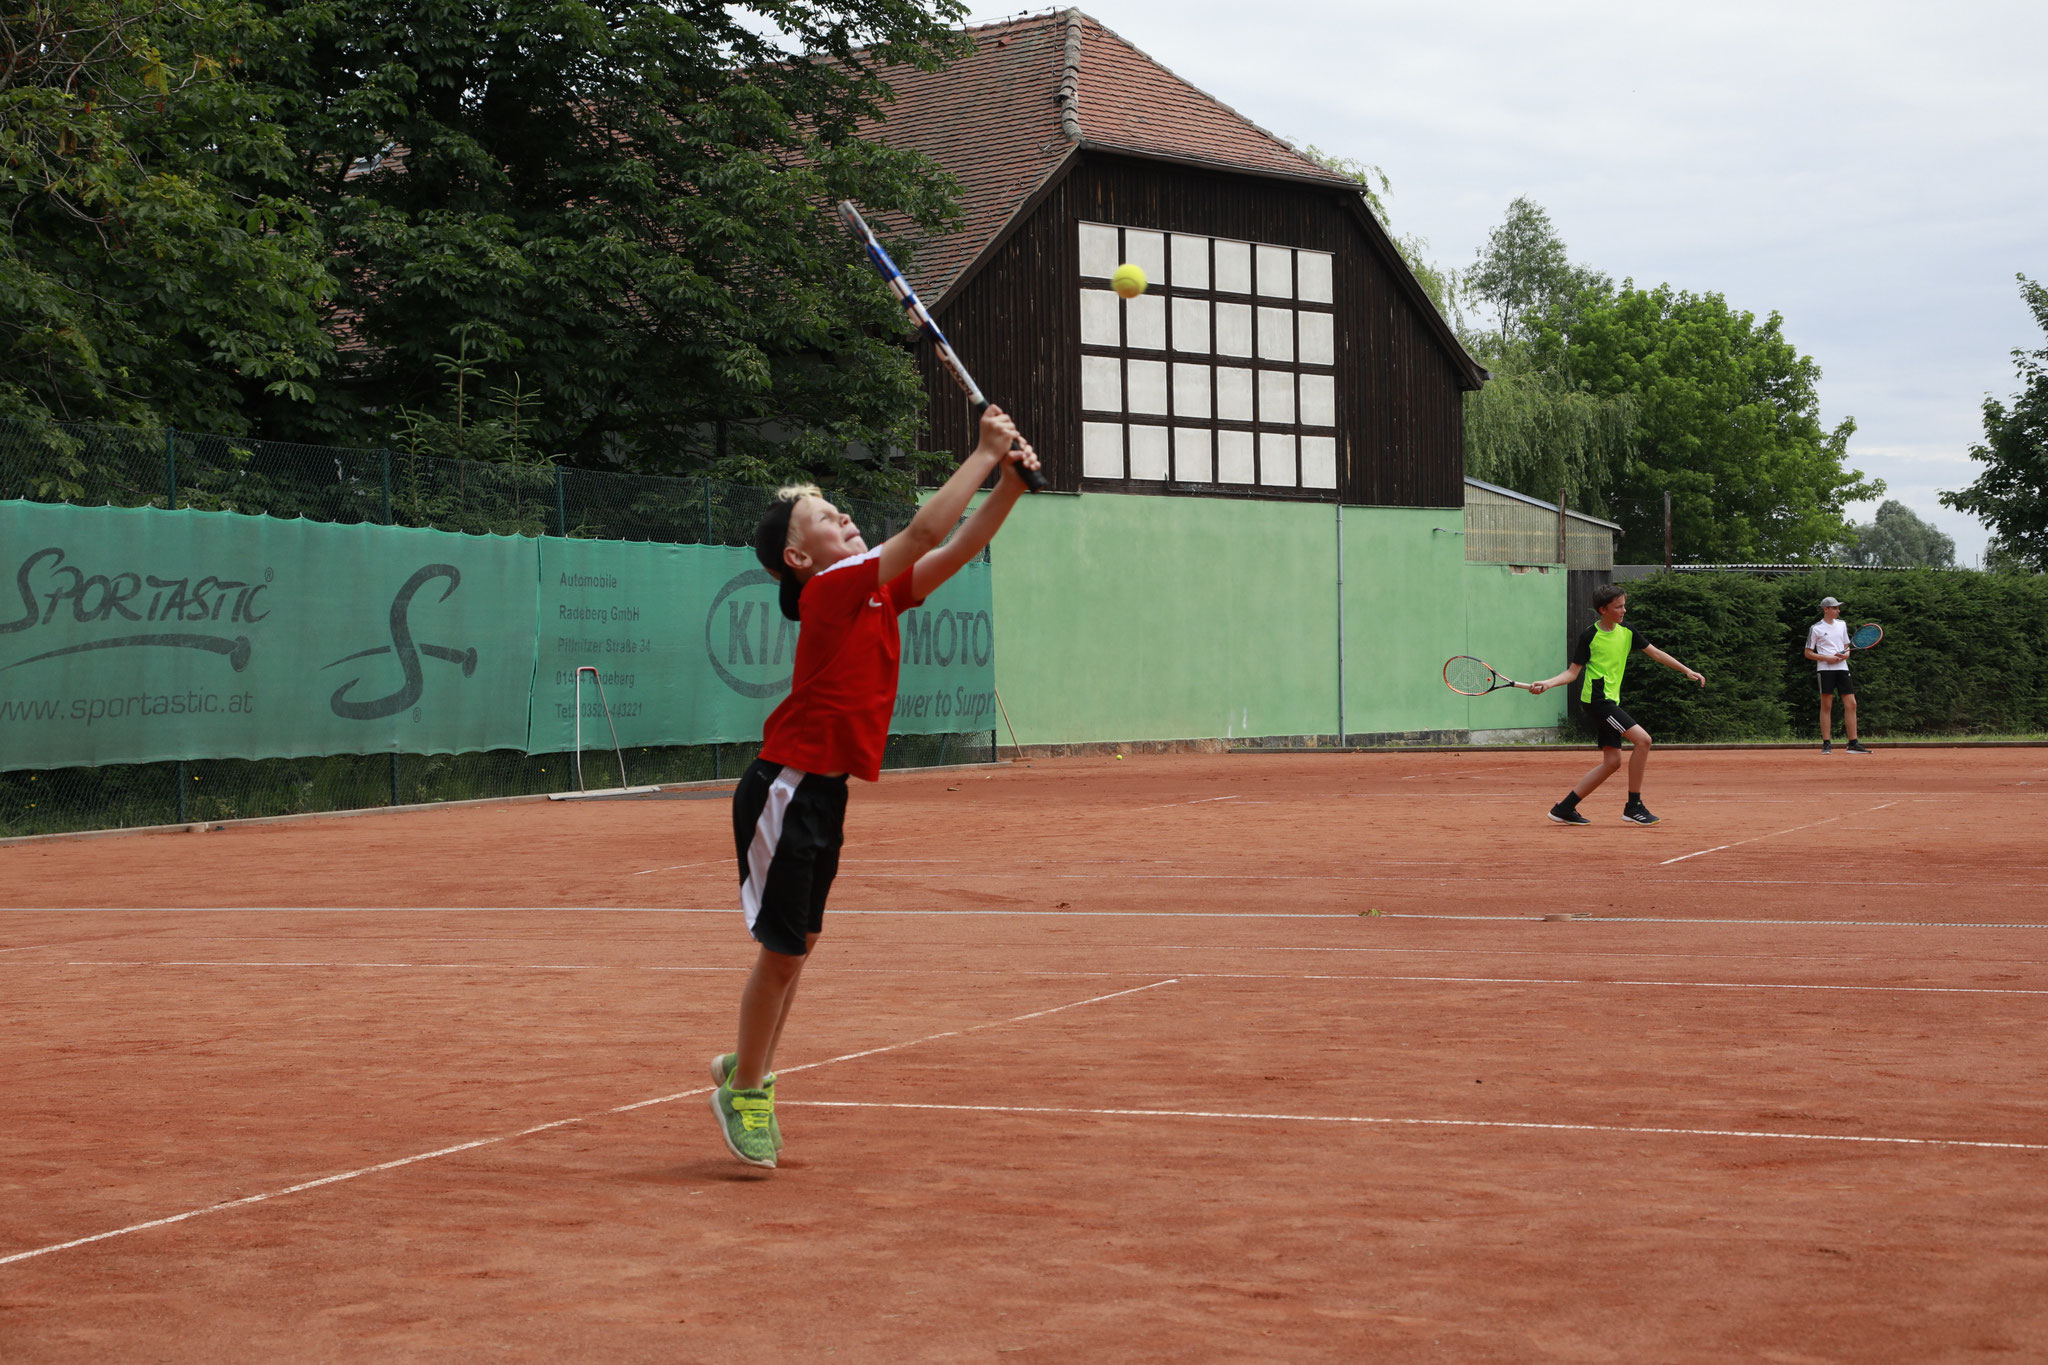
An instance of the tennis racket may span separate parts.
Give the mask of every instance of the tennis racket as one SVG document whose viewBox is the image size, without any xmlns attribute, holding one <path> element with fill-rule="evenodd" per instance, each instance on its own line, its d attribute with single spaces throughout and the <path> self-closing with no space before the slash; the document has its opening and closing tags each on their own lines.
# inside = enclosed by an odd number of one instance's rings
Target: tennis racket
<svg viewBox="0 0 2048 1365">
<path fill-rule="evenodd" d="M 851 201 L 840 201 L 837 212 L 847 228 L 863 246 L 870 262 L 902 304 L 914 324 L 929 336 L 939 357 L 967 395 L 977 424 L 982 413 L 990 404 L 934 319 Z M 1031 492 L 1041 491 L 1047 484 L 1042 472 L 1014 463 L 1010 466 Z"/>
<path fill-rule="evenodd" d="M 1461 695 L 1472 697 L 1481 696 L 1505 688 L 1528 688 L 1529 684 L 1513 680 L 1499 673 L 1483 661 L 1471 656 L 1455 656 L 1446 662 L 1443 671 L 1444 682 L 1449 689 Z"/>
<path fill-rule="evenodd" d="M 1876 622 L 1867 622 L 1858 626 L 1849 638 L 1849 649 L 1859 651 L 1874 647 L 1883 637 L 1883 628 Z"/>
</svg>

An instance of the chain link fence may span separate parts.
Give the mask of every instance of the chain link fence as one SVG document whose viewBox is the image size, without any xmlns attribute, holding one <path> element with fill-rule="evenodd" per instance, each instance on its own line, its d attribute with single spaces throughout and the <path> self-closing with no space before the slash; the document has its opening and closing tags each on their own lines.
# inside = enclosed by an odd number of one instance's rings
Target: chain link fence
<svg viewBox="0 0 2048 1365">
<path fill-rule="evenodd" d="M 337 523 L 369 523 L 472 533 L 746 546 L 773 490 L 702 479 L 663 478 L 564 468 L 549 462 L 489 463 L 441 458 L 403 449 L 344 448 L 84 424 L 42 424 L 0 419 L 0 498 L 80 505 L 220 511 Z M 484 753 L 344 755 L 292 759 L 220 760 L 0 772 L 0 837 L 185 823 L 556 792 L 575 789 L 575 754 Z M 734 778 L 754 756 L 755 743 L 626 749 L 626 776 L 634 786 Z M 883 766 L 896 768 L 995 761 L 995 734 L 987 731 L 890 737 Z M 837 498 L 874 545 L 903 528 L 916 507 Z M 609 750 L 584 756 L 590 786 L 611 786 L 617 771 Z"/>
</svg>

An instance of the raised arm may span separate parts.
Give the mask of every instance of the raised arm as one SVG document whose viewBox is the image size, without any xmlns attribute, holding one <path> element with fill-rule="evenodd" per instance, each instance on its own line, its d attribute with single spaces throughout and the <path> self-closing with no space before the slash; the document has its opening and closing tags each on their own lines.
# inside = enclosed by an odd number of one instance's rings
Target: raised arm
<svg viewBox="0 0 2048 1365">
<path fill-rule="evenodd" d="M 1656 646 L 1650 644 L 1644 651 L 1648 657 L 1664 666 L 1684 674 L 1703 689 L 1705 680 L 1704 675 L 1683 664 Z"/>
<path fill-rule="evenodd" d="M 1013 507 L 1026 490 L 1022 479 L 1005 477 L 998 480 L 995 488 L 946 543 L 922 556 L 915 563 L 912 583 L 914 595 L 920 599 L 927 597 L 988 545 Z M 1039 468 L 1039 462 L 1029 443 L 1022 443 L 1015 461 L 1029 468 Z"/>
<path fill-rule="evenodd" d="M 889 582 L 941 545 L 959 520 L 973 494 L 993 470 L 1006 461 L 1022 458 L 1026 451 L 1010 451 L 1011 441 L 1021 440 L 1014 424 L 1000 409 L 990 405 L 981 417 L 979 443 L 935 494 L 921 506 L 908 526 L 882 544 L 878 566 L 880 582 Z M 1021 481 L 1005 479 L 1000 486 Z"/>
</svg>

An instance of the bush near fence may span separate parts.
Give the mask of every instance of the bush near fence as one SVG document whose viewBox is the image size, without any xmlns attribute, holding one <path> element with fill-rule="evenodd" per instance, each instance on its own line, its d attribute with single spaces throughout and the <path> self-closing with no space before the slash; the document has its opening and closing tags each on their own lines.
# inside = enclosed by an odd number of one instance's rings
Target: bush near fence
<svg viewBox="0 0 2048 1365">
<path fill-rule="evenodd" d="M 1961 571 L 1877 572 L 1827 569 L 1775 578 L 1736 574 L 1663 574 L 1628 582 L 1627 624 L 1708 677 L 1704 692 L 1671 671 L 1638 660 L 1629 670 L 1625 704 L 1659 740 L 1704 742 L 1755 739 L 1818 739 L 1816 666 L 1802 654 L 1807 628 L 1820 617 L 1819 599 L 1832 595 L 1846 603 L 1842 618 L 1851 625 L 1874 619 L 1886 629 L 1882 644 L 1851 659 L 1858 690 L 1860 732 L 1867 737 L 1944 737 L 2048 732 L 2048 578 Z M 1834 733 L 1843 733 L 1838 705 Z"/>
<path fill-rule="evenodd" d="M 772 490 L 705 479 L 667 478 L 571 469 L 541 459 L 515 465 L 453 460 L 403 450 L 324 447 L 184 432 L 0 419 L 0 498 L 87 506 L 158 507 L 428 528 L 455 532 L 744 546 L 773 498 Z M 574 755 L 501 750 L 466 754 L 343 755 L 271 760 L 200 759 L 171 763 L 0 772 L 0 837 L 295 814 L 573 790 Z M 627 750 L 628 781 L 643 784 L 736 777 L 759 744 L 726 743 Z M 995 734 L 986 730 L 959 734 L 891 736 L 884 767 L 995 761 Z M 876 545 L 908 523 L 916 507 L 836 497 Z M 604 788 L 619 780 L 610 751 L 589 751 L 584 760 L 587 786 Z"/>
</svg>

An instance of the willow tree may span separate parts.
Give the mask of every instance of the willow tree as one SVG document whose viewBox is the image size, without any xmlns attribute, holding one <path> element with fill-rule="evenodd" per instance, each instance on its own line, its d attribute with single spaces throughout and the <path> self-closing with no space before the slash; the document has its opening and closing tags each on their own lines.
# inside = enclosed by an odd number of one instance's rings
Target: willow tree
<svg viewBox="0 0 2048 1365">
<path fill-rule="evenodd" d="M 1465 396 L 1466 475 L 1547 500 L 1562 492 L 1571 507 L 1597 515 L 1609 515 L 1608 497 L 1615 471 L 1631 451 L 1638 407 L 1632 395 L 1597 395 L 1578 385 L 1561 367 L 1539 363 L 1528 347 L 1512 347 L 1492 357 L 1491 379 L 1478 391 Z"/>
</svg>

